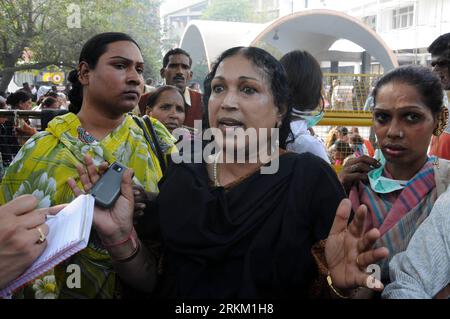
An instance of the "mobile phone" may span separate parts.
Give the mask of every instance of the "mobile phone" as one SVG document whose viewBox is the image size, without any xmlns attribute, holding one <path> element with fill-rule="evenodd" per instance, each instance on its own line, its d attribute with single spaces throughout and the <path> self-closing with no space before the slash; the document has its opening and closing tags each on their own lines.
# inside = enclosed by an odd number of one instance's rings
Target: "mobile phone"
<svg viewBox="0 0 450 319">
<path fill-rule="evenodd" d="M 91 191 L 91 195 L 95 198 L 95 203 L 101 207 L 108 208 L 112 207 L 115 202 L 120 194 L 121 188 L 122 174 L 126 171 L 127 167 L 123 165 L 118 162 L 114 162 L 108 169 L 101 177 L 93 187 Z"/>
</svg>

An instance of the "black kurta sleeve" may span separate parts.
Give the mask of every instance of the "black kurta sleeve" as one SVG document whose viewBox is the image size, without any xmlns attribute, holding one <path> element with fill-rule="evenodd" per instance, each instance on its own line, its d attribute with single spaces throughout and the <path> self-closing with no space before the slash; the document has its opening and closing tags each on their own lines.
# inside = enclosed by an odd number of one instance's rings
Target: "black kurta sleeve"
<svg viewBox="0 0 450 319">
<path fill-rule="evenodd" d="M 317 241 L 327 238 L 335 217 L 337 208 L 342 199 L 346 197 L 344 189 L 339 181 L 335 172 L 328 163 L 316 157 L 314 159 L 317 165 L 314 165 L 315 171 L 312 188 L 311 208 L 310 210 L 313 235 Z"/>
</svg>

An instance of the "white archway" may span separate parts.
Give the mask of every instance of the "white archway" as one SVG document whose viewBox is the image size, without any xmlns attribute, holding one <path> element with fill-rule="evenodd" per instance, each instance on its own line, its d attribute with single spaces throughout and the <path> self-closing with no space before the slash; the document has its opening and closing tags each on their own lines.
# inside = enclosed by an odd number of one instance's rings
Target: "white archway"
<svg viewBox="0 0 450 319">
<path fill-rule="evenodd" d="M 385 42 L 371 29 L 363 23 L 355 18 L 341 12 L 329 10 L 309 10 L 292 14 L 278 19 L 274 21 L 261 32 L 249 45 L 257 45 L 263 41 L 268 44 L 279 49 L 284 53 L 297 49 L 307 50 L 314 56 L 321 60 L 321 55 L 326 55 L 329 49 L 337 40 L 344 39 L 349 40 L 361 47 L 365 50 L 379 62 L 385 70 L 389 70 L 398 67 L 397 59 Z M 272 37 L 276 29 L 278 36 L 278 41 Z"/>
<path fill-rule="evenodd" d="M 205 60 L 210 68 L 212 62 L 224 51 L 229 48 L 236 46 L 248 46 L 251 42 L 263 29 L 265 25 L 259 24 L 200 20 L 192 20 L 187 26 L 184 32 L 180 43 L 180 47 L 189 52 L 194 61 Z"/>
<path fill-rule="evenodd" d="M 396 57 L 382 39 L 372 30 L 359 20 L 343 13 L 334 10 L 306 10 L 282 17 L 266 24 L 260 24 L 196 20 L 192 21 L 186 28 L 179 46 L 190 53 L 194 61 L 205 60 L 209 67 L 216 57 L 226 49 L 236 46 L 258 46 L 267 45 L 283 54 L 296 49 L 307 50 L 320 61 L 339 56 L 328 49 L 338 40 L 343 39 L 351 41 L 363 48 L 381 64 L 386 72 L 398 66 Z M 353 52 L 343 59 L 355 59 L 359 57 Z"/>
</svg>

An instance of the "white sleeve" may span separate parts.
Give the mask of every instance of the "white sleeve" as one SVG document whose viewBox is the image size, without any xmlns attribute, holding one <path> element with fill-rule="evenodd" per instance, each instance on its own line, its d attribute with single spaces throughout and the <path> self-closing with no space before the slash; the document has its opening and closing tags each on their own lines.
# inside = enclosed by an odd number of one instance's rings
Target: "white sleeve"
<svg viewBox="0 0 450 319">
<path fill-rule="evenodd" d="M 321 158 L 329 164 L 331 164 L 327 153 L 325 147 L 322 142 L 313 136 L 303 134 L 297 137 L 294 142 L 288 144 L 288 150 L 298 153 L 304 153 L 308 152 L 313 154 Z"/>
<path fill-rule="evenodd" d="M 432 298 L 444 288 L 446 287 L 450 280 L 450 191 L 446 190 L 437 200 L 428 218 L 422 223 L 413 236 L 408 246 L 407 250 L 394 256 L 389 266 L 390 270 L 391 283 L 386 288 L 383 293 L 383 298 L 391 298 L 395 299 L 406 298 L 415 299 Z"/>
</svg>

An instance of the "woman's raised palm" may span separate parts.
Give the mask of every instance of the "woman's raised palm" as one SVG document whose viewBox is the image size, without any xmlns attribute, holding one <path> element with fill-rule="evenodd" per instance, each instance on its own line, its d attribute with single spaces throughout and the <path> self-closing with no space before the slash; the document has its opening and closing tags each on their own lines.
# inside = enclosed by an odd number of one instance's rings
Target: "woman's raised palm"
<svg viewBox="0 0 450 319">
<path fill-rule="evenodd" d="M 384 288 L 379 278 L 374 278 L 365 270 L 372 264 L 374 264 L 388 256 L 388 250 L 384 247 L 372 249 L 373 245 L 380 236 L 379 230 L 373 229 L 364 233 L 364 224 L 367 213 L 367 206 L 361 205 L 358 209 L 351 223 L 347 225 L 351 210 L 351 202 L 347 199 L 343 199 L 336 212 L 336 216 L 326 242 L 325 251 L 325 255 L 329 271 L 335 287 L 343 289 L 349 289 L 359 287 L 367 287 L 376 291 L 380 291 Z"/>
</svg>

